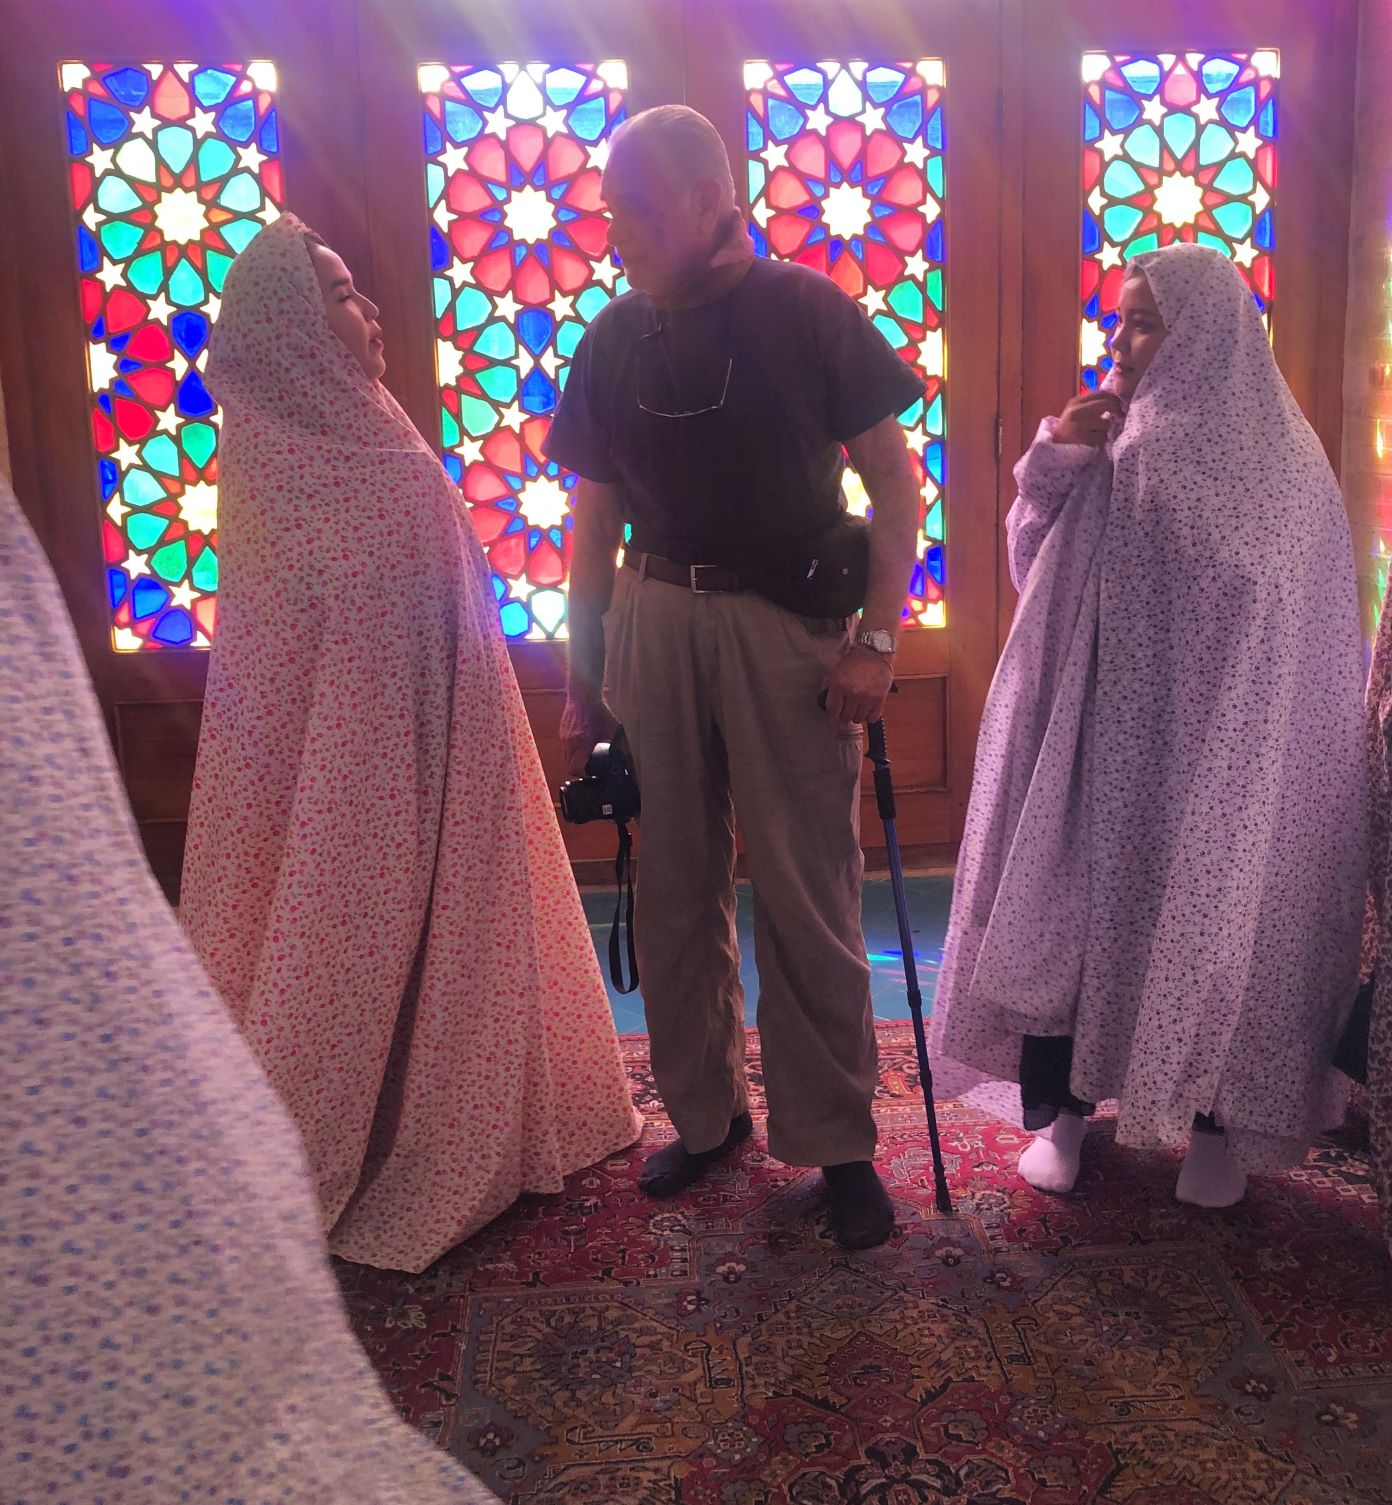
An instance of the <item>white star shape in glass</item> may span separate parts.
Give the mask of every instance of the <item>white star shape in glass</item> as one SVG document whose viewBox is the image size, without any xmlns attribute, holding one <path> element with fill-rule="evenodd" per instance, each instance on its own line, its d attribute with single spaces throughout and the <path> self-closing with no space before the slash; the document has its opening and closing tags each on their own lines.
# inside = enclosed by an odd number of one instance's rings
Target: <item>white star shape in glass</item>
<svg viewBox="0 0 1392 1505">
<path fill-rule="evenodd" d="M 545 191 L 534 187 L 528 186 L 513 192 L 503 209 L 504 220 L 509 231 L 516 240 L 528 243 L 545 241 L 555 228 L 556 222 L 555 208 Z"/>
<path fill-rule="evenodd" d="M 207 534 L 216 530 L 218 515 L 218 493 L 216 484 L 205 482 L 196 482 L 187 486 L 179 500 L 180 512 L 189 530 Z"/>
<path fill-rule="evenodd" d="M 207 228 L 207 216 L 204 204 L 193 191 L 181 188 L 172 190 L 161 197 L 154 206 L 154 216 L 157 227 L 166 241 L 177 244 L 185 244 L 199 240 Z"/>
<path fill-rule="evenodd" d="M 1177 172 L 1164 178 L 1154 197 L 1154 209 L 1164 223 L 1176 227 L 1183 227 L 1193 224 L 1203 209 L 1203 189 L 1196 179 Z"/>
<path fill-rule="evenodd" d="M 529 481 L 518 493 L 519 508 L 531 526 L 546 529 L 562 526 L 569 512 L 570 496 L 558 479 L 547 476 L 539 476 Z"/>
<path fill-rule="evenodd" d="M 848 240 L 862 235 L 872 220 L 872 205 L 865 193 L 854 184 L 840 183 L 831 187 L 822 203 L 822 217 L 828 231 L 832 236 Z"/>
</svg>

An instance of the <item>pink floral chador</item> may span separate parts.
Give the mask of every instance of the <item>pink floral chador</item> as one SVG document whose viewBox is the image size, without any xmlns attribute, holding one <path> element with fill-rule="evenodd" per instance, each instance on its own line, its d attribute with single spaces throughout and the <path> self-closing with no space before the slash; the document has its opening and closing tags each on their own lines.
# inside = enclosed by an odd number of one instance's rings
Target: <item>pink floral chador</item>
<svg viewBox="0 0 1392 1505">
<path fill-rule="evenodd" d="M 226 414 L 220 465 L 221 596 L 191 815 L 182 904 L 184 923 L 215 983 L 302 1132 L 334 1253 L 362 1263 L 418 1271 L 504 1210 L 521 1192 L 559 1192 L 564 1175 L 630 1144 L 639 1134 L 601 976 L 500 627 L 486 564 L 456 487 L 387 391 L 368 380 L 330 330 L 301 224 L 288 215 L 258 236 L 230 270 L 207 377 Z"/>
</svg>

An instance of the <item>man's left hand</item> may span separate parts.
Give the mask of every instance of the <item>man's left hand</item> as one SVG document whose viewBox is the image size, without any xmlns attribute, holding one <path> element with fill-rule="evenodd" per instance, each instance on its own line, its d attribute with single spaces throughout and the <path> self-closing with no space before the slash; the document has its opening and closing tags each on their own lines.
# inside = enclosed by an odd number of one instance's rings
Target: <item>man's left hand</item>
<svg viewBox="0 0 1392 1505">
<path fill-rule="evenodd" d="M 828 713 L 843 724 L 868 724 L 881 718 L 893 681 L 893 664 L 890 658 L 877 654 L 871 649 L 858 645 L 850 648 L 829 674 L 825 683 L 827 693 L 826 706 Z"/>
</svg>

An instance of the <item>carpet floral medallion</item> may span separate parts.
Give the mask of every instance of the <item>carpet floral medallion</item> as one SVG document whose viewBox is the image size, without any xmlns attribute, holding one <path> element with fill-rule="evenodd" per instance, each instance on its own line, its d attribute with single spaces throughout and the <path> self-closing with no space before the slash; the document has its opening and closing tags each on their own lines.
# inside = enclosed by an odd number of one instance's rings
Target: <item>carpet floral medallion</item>
<svg viewBox="0 0 1392 1505">
<path fill-rule="evenodd" d="M 940 1109 L 955 1216 L 936 1213 L 909 1026 L 881 1025 L 881 1165 L 900 1217 L 891 1243 L 862 1255 L 836 1249 L 820 1206 L 820 1176 L 769 1161 L 760 1138 L 683 1199 L 655 1204 L 636 1190 L 639 1148 L 571 1177 L 562 1196 L 530 1199 L 417 1278 L 340 1264 L 339 1275 L 355 1328 L 401 1411 L 515 1505 L 1148 1505 L 1355 1505 L 1392 1501 L 1392 1266 L 1380 1241 L 1365 1157 L 1333 1143 L 1320 1146 L 1299 1173 L 1256 1180 L 1238 1209 L 1204 1213 L 1173 1201 L 1177 1157 L 1119 1149 L 1105 1120 L 1088 1139 L 1078 1191 L 1063 1199 L 1033 1192 L 1013 1169 L 1025 1135 L 957 1104 Z M 645 1039 L 624 1040 L 636 1096 L 649 1118 L 643 1149 L 672 1137 L 648 1076 Z M 751 1036 L 750 1071 L 758 1105 L 758 1052 Z"/>
</svg>

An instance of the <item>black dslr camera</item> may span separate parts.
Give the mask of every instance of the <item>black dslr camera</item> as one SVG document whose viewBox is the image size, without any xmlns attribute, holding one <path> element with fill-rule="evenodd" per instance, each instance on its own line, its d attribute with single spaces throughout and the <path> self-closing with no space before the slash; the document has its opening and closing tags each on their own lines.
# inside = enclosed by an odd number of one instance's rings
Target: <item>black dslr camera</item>
<svg viewBox="0 0 1392 1505">
<path fill-rule="evenodd" d="M 590 755 L 583 775 L 562 785 L 559 794 L 561 812 L 566 822 L 579 825 L 605 819 L 621 826 L 640 815 L 640 800 L 637 780 L 620 730 L 613 742 L 598 744 Z"/>
</svg>

